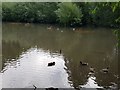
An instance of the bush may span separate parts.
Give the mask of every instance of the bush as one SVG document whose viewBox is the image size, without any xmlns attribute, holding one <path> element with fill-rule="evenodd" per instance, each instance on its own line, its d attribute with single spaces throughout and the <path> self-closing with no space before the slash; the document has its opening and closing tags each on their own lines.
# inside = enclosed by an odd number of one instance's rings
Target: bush
<svg viewBox="0 0 120 90">
<path fill-rule="evenodd" d="M 63 3 L 39 2 L 40 3 L 32 2 L 11 2 L 5 3 L 7 2 L 3 3 L 2 4 L 2 20 L 5 21 L 22 22 L 31 22 L 36 23 L 34 22 L 41 23 L 56 23 L 58 22 L 64 25 L 76 26 L 83 25 L 90 25 L 110 27 L 120 27 L 120 7 L 119 2 L 106 2 L 102 3 L 98 2 L 80 2 L 75 3 L 69 2 Z"/>
<path fill-rule="evenodd" d="M 55 23 L 56 21 L 57 16 L 56 15 L 54 11 L 57 10 L 57 3 L 53 3 L 41 2 L 43 3 L 39 2 L 40 3 L 32 2 L 22 2 L 18 3 L 8 3 L 6 4 L 5 2 L 2 8 L 2 12 L 3 10 L 2 15 L 3 15 L 2 20 L 5 21 L 10 21 L 25 22 L 38 22 L 42 23 L 40 22 L 45 23 Z M 12 6 L 13 7 L 8 7 L 8 6 Z"/>
<path fill-rule="evenodd" d="M 110 3 L 89 3 L 90 6 L 88 7 L 90 8 L 89 13 L 92 19 L 92 22 L 91 22 L 93 25 L 109 27 L 117 27 L 120 23 L 119 24 L 119 19 L 118 19 L 120 15 L 119 12 L 120 7 L 119 7 L 118 3 L 112 3 L 108 2 Z M 116 10 L 115 8 L 116 6 Z"/>
<path fill-rule="evenodd" d="M 38 3 L 37 6 L 37 13 L 36 11 L 37 18 L 36 16 L 36 21 L 40 22 L 51 23 L 56 23 L 57 16 L 56 15 L 54 11 L 57 10 L 57 3 L 53 2 L 55 3 L 49 3 L 51 2 L 47 3 L 45 3 L 41 2 L 43 3 Z"/>
<path fill-rule="evenodd" d="M 58 4 L 58 8 L 59 6 L 58 10 L 55 11 L 58 18 L 59 22 L 65 25 L 72 25 L 70 26 L 77 24 L 81 24 L 81 19 L 83 15 L 81 11 L 81 9 L 79 9 L 79 8 L 76 4 L 72 3 L 68 2 L 70 3 L 62 3 Z"/>
</svg>

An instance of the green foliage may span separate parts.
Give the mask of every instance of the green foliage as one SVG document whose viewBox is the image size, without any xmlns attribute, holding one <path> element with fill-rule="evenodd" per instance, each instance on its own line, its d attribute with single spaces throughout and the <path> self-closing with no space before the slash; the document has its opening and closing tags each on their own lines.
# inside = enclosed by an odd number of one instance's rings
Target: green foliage
<svg viewBox="0 0 120 90">
<path fill-rule="evenodd" d="M 14 14 L 13 9 L 15 4 L 16 6 L 16 3 L 2 3 L 2 20 L 5 21 L 14 21 L 13 12 Z M 16 21 L 16 20 L 15 19 L 15 21 Z"/>
<path fill-rule="evenodd" d="M 120 48 L 120 29 L 115 31 L 117 32 L 115 33 L 117 37 L 118 41 L 118 48 Z"/>
<path fill-rule="evenodd" d="M 119 14 L 120 8 L 120 3 L 118 2 L 82 2 L 84 3 L 79 2 L 81 3 L 76 3 L 78 6 L 82 8 L 83 18 L 82 16 L 82 21 L 83 25 L 88 25 L 86 24 L 91 25 L 98 26 L 113 27 L 119 27 L 120 23 L 120 12 Z"/>
<path fill-rule="evenodd" d="M 113 31 L 117 38 L 118 43 L 117 44 L 118 47 L 120 47 L 120 30 L 118 29 L 117 29 Z"/>
<path fill-rule="evenodd" d="M 113 3 L 115 2 L 111 3 L 109 2 L 107 3 L 89 3 L 89 9 L 90 7 L 89 13 L 92 19 L 91 23 L 94 25 L 99 26 L 115 27 L 118 27 L 120 23 L 119 16 L 120 18 L 120 12 L 119 14 L 120 6 L 118 6 L 118 3 Z"/>
<path fill-rule="evenodd" d="M 90 15 L 91 13 L 92 19 L 92 23 L 98 26 L 107 26 L 111 24 L 112 24 L 112 21 L 114 21 L 110 19 L 113 19 L 112 16 L 113 18 L 112 14 L 112 10 L 109 6 L 105 5 L 100 4 L 102 3 L 97 3 L 97 6 L 96 4 L 95 9 L 91 10 Z"/>
<path fill-rule="evenodd" d="M 70 3 L 62 3 L 58 4 L 58 8 L 59 6 L 58 10 L 55 11 L 58 17 L 58 19 L 60 22 L 61 23 L 65 25 L 74 25 L 79 23 L 80 24 L 81 23 L 81 19 L 83 15 L 80 8 L 75 4 L 68 2 Z"/>
<path fill-rule="evenodd" d="M 48 2 L 50 3 L 41 3 L 39 6 L 37 13 L 38 18 L 36 19 L 41 19 L 41 21 L 48 22 L 48 23 L 55 22 L 56 22 L 57 17 L 54 11 L 57 10 L 57 3 L 52 3 Z"/>
<path fill-rule="evenodd" d="M 14 6 L 10 7 L 7 7 L 7 6 L 3 4 L 2 12 L 3 18 L 2 17 L 3 21 L 11 21 L 26 22 L 37 22 L 48 23 L 52 23 L 56 22 L 56 17 L 57 19 L 55 12 L 54 12 L 57 8 L 57 3 L 46 3 L 48 2 L 43 3 L 29 2 L 22 2 L 18 3 L 15 3 Z M 11 5 L 11 3 L 8 3 L 8 5 Z"/>
<path fill-rule="evenodd" d="M 62 24 L 67 25 L 74 26 L 74 25 L 78 26 L 82 24 L 83 25 L 92 25 L 96 26 L 113 27 L 120 27 L 120 2 L 80 2 L 75 3 L 69 2 L 63 3 L 39 2 L 40 3 L 32 2 L 18 2 L 20 3 L 14 2 L 10 2 L 8 3 L 2 3 L 2 20 L 5 21 L 22 22 L 29 22 L 46 23 L 58 23 L 58 22 Z"/>
<path fill-rule="evenodd" d="M 83 14 L 82 21 L 82 25 L 91 25 L 92 18 L 91 17 L 89 13 L 91 8 L 91 6 L 94 6 L 89 4 L 90 3 L 84 2 L 77 2 L 76 4 L 80 7 Z"/>
</svg>

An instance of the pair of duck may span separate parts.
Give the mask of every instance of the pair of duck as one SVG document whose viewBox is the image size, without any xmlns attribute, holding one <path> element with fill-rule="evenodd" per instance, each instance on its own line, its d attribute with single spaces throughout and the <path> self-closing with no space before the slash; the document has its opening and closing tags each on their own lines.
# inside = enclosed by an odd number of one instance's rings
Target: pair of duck
<svg viewBox="0 0 120 90">
<path fill-rule="evenodd" d="M 48 30 L 51 30 L 52 28 L 52 26 L 47 27 Z M 59 30 L 59 28 L 56 29 Z"/>
<path fill-rule="evenodd" d="M 109 71 L 109 67 L 105 68 L 101 70 L 100 71 L 104 73 L 108 73 Z M 80 64 L 83 66 L 88 66 L 88 63 L 87 63 L 80 61 Z M 95 69 L 92 67 L 90 67 L 90 72 L 93 73 L 95 72 Z"/>
</svg>

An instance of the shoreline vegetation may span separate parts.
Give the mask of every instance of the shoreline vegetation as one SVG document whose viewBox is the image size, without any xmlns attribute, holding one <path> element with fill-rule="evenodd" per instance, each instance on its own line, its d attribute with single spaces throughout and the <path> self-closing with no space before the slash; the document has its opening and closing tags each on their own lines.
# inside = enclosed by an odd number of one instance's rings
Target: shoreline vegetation
<svg viewBox="0 0 120 90">
<path fill-rule="evenodd" d="M 118 2 L 97 2 L 75 2 L 66 2 L 62 3 L 54 2 L 18 2 L 5 2 L 3 3 L 2 4 L 2 21 L 5 22 L 13 22 L 34 23 L 51 24 L 59 24 L 65 26 L 78 27 L 82 26 L 91 25 L 97 27 L 113 27 L 117 28 L 120 27 L 120 12 L 119 14 L 120 7 L 120 3 Z"/>
</svg>

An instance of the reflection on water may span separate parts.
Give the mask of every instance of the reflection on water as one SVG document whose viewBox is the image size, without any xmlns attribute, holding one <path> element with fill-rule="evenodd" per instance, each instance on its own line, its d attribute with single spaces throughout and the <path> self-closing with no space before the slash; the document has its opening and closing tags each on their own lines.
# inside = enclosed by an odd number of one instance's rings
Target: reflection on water
<svg viewBox="0 0 120 90">
<path fill-rule="evenodd" d="M 82 88 L 104 88 L 99 86 L 98 85 L 95 81 L 96 77 L 92 76 L 91 75 L 88 79 L 87 83 L 85 85 L 81 85 Z"/>
<path fill-rule="evenodd" d="M 7 62 L 6 61 L 6 66 L 3 70 L 5 69 L 7 71 L 4 71 L 3 76 L 3 87 L 12 88 L 19 88 L 24 87 L 28 88 L 30 87 L 32 88 L 34 84 L 35 86 L 40 88 L 45 87 L 47 87 L 45 88 L 53 86 L 56 87 L 61 87 L 66 88 L 64 87 L 70 88 L 70 83 L 68 83 L 68 75 L 65 70 L 64 68 L 68 68 L 64 66 L 66 65 L 65 64 L 63 56 L 56 53 L 52 54 L 51 55 L 49 51 L 43 51 L 45 50 L 34 48 L 32 48 L 25 52 L 21 55 L 20 56 L 17 61 Z M 53 62 L 53 61 L 55 62 L 55 66 L 47 67 L 49 66 L 47 66 L 49 62 Z"/>
<path fill-rule="evenodd" d="M 22 24 L 3 23 L 3 38 L 2 42 L 3 46 L 3 58 L 2 69 L 1 73 L 3 78 L 3 83 L 2 87 L 6 88 L 7 87 L 17 87 L 15 88 L 21 87 L 25 87 L 32 88 L 34 84 L 35 86 L 44 88 L 53 86 L 54 87 L 63 87 L 68 88 L 73 87 L 78 88 L 76 87 L 95 88 L 111 88 L 112 85 L 118 83 L 118 78 L 119 78 L 118 74 L 117 65 L 118 61 L 116 53 L 117 50 L 116 45 L 117 42 L 115 37 L 111 31 L 104 28 L 78 28 L 77 30 L 73 31 L 72 32 L 72 28 L 59 28 L 58 30 L 58 26 L 53 26 L 51 29 L 47 29 L 50 25 L 31 24 L 27 26 L 23 24 Z M 99 71 L 102 69 L 107 67 L 109 67 L 109 73 L 106 74 Z M 90 69 L 91 65 L 95 70 L 95 72 L 93 76 L 89 75 L 90 73 Z M 81 66 L 79 61 L 86 62 L 90 65 L 87 66 Z M 47 64 L 53 61 L 55 61 L 55 66 L 48 67 Z M 61 49 L 62 53 L 59 53 Z"/>
</svg>

